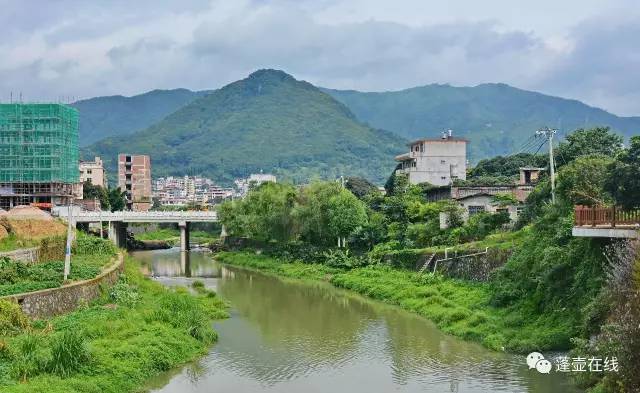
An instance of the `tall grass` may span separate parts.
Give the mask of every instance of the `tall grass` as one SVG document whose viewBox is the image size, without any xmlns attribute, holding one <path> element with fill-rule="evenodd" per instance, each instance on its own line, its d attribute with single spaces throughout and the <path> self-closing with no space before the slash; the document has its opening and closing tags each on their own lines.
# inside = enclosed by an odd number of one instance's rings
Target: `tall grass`
<svg viewBox="0 0 640 393">
<path fill-rule="evenodd" d="M 47 366 L 47 370 L 62 377 L 66 377 L 81 370 L 81 367 L 89 362 L 90 358 L 90 353 L 86 343 L 85 339 L 81 333 L 75 330 L 66 330 L 54 337 L 51 346 L 51 350 L 52 356 Z"/>
<path fill-rule="evenodd" d="M 0 365 L 0 391 L 4 393 L 28 392 L 65 393 L 94 392 L 117 393 L 140 390 L 148 378 L 191 360 L 205 353 L 216 337 L 211 325 L 212 319 L 226 317 L 226 306 L 219 298 L 206 295 L 192 295 L 186 289 L 172 290 L 142 276 L 137 262 L 129 257 L 125 265 L 127 291 L 136 291 L 139 299 L 134 302 L 123 301 L 115 303 L 110 291 L 84 309 L 44 322 L 34 323 L 35 334 L 23 334 L 11 337 L 0 337 L 11 354 L 4 363 L 9 366 Z"/>
</svg>

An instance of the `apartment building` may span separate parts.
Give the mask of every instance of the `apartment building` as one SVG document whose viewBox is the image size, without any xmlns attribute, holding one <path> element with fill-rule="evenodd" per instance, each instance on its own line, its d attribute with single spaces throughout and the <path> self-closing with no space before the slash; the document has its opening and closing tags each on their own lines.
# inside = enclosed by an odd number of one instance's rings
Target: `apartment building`
<svg viewBox="0 0 640 393">
<path fill-rule="evenodd" d="M 107 181 L 103 164 L 103 162 L 100 157 L 96 156 L 93 161 L 80 161 L 79 167 L 80 171 L 80 183 L 88 182 L 94 185 L 99 186 L 106 188 L 107 186 Z"/>
<path fill-rule="evenodd" d="M 149 156 L 145 155 L 118 154 L 118 185 L 120 189 L 126 192 L 127 204 L 127 209 L 137 211 L 148 211 L 152 205 L 151 165 Z"/>
</svg>

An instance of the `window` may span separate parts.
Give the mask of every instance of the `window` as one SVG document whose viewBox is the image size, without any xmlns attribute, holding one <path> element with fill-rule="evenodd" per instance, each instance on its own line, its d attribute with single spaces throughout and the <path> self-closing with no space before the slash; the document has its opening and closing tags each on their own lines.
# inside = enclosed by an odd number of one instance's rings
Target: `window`
<svg viewBox="0 0 640 393">
<path fill-rule="evenodd" d="M 446 176 L 441 176 L 441 180 L 446 180 L 447 179 Z"/>
<path fill-rule="evenodd" d="M 506 208 L 498 208 L 497 210 L 496 208 L 496 213 L 504 213 L 508 214 L 508 209 Z"/>
<path fill-rule="evenodd" d="M 92 170 L 90 169 L 89 169 L 85 172 L 88 174 L 92 174 Z"/>
<path fill-rule="evenodd" d="M 444 160 L 439 161 L 442 163 L 440 164 L 446 164 L 446 161 Z"/>
<path fill-rule="evenodd" d="M 519 206 L 517 207 L 516 208 L 516 213 L 518 216 L 524 211 L 524 207 L 523 206 Z"/>
<path fill-rule="evenodd" d="M 411 165 L 412 167 L 416 167 L 417 165 L 416 161 L 412 161 Z"/>
<path fill-rule="evenodd" d="M 468 208 L 469 216 L 472 216 L 479 213 L 485 212 L 485 207 L 481 205 L 469 205 Z"/>
</svg>

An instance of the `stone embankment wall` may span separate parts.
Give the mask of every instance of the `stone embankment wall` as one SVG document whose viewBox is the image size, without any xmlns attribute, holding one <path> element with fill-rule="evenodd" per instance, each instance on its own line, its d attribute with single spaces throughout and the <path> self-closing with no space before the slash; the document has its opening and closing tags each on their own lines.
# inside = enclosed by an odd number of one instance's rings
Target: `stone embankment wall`
<svg viewBox="0 0 640 393">
<path fill-rule="evenodd" d="M 110 287 L 117 281 L 120 274 L 124 268 L 124 255 L 118 254 L 116 262 L 110 267 L 95 278 L 65 285 L 61 287 L 1 297 L 0 299 L 8 299 L 17 302 L 25 313 L 30 317 L 36 319 L 46 318 L 72 311 L 84 304 L 88 303 L 102 294 L 104 290 Z"/>
<path fill-rule="evenodd" d="M 39 247 L 34 247 L 32 248 L 28 248 L 5 252 L 0 252 L 0 257 L 7 257 L 11 259 L 20 261 L 26 263 L 33 263 L 38 262 L 39 256 Z"/>
<path fill-rule="evenodd" d="M 445 258 L 444 252 L 438 252 L 424 272 L 433 272 L 434 268 L 446 277 L 457 278 L 476 281 L 487 281 L 493 271 L 505 264 L 512 253 L 514 249 L 489 249 L 486 253 L 484 249 L 481 250 L 466 250 L 456 253 L 450 251 Z M 394 267 L 412 270 L 419 270 L 430 259 L 431 255 L 429 251 L 422 249 L 407 249 L 389 252 L 382 257 L 382 262 Z M 471 256 L 464 256 L 470 254 L 476 254 Z M 435 260 L 440 260 L 436 265 Z"/>
<path fill-rule="evenodd" d="M 513 250 L 495 249 L 490 249 L 485 253 L 480 253 L 476 255 L 468 256 L 458 256 L 448 260 L 438 262 L 436 267 L 437 271 L 448 277 L 456 278 L 475 281 L 487 281 L 490 277 L 493 271 L 505 264 Z M 436 256 L 441 259 L 444 256 Z"/>
</svg>

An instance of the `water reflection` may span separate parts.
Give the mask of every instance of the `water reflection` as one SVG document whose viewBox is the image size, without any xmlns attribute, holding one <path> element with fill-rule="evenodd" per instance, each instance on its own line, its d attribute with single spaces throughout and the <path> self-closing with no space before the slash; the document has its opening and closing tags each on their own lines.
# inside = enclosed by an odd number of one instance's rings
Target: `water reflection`
<svg viewBox="0 0 640 393">
<path fill-rule="evenodd" d="M 218 265 L 212 262 L 211 253 L 199 252 L 180 252 L 179 247 L 165 250 L 159 250 L 137 251 L 132 254 L 141 262 L 143 274 L 156 277 L 195 277 L 212 278 L 220 276 L 220 270 Z"/>
<path fill-rule="evenodd" d="M 215 323 L 220 340 L 206 357 L 178 371 L 168 373 L 157 379 L 152 387 L 159 387 L 158 392 L 201 392 L 224 391 L 249 392 L 386 392 L 390 391 L 411 392 L 576 392 L 561 374 L 544 375 L 528 370 L 522 357 L 489 351 L 478 345 L 447 336 L 426 320 L 401 310 L 364 299 L 326 285 L 286 281 L 243 270 L 216 266 L 207 256 L 191 256 L 192 274 L 196 276 L 194 260 L 200 260 L 200 271 L 213 272 L 220 278 L 204 281 L 208 285 L 215 285 L 219 294 L 230 301 L 234 307 L 230 319 Z M 150 258 L 151 271 L 157 275 L 162 271 L 175 272 L 180 261 L 178 253 L 173 252 L 173 269 L 168 255 Z"/>
</svg>

